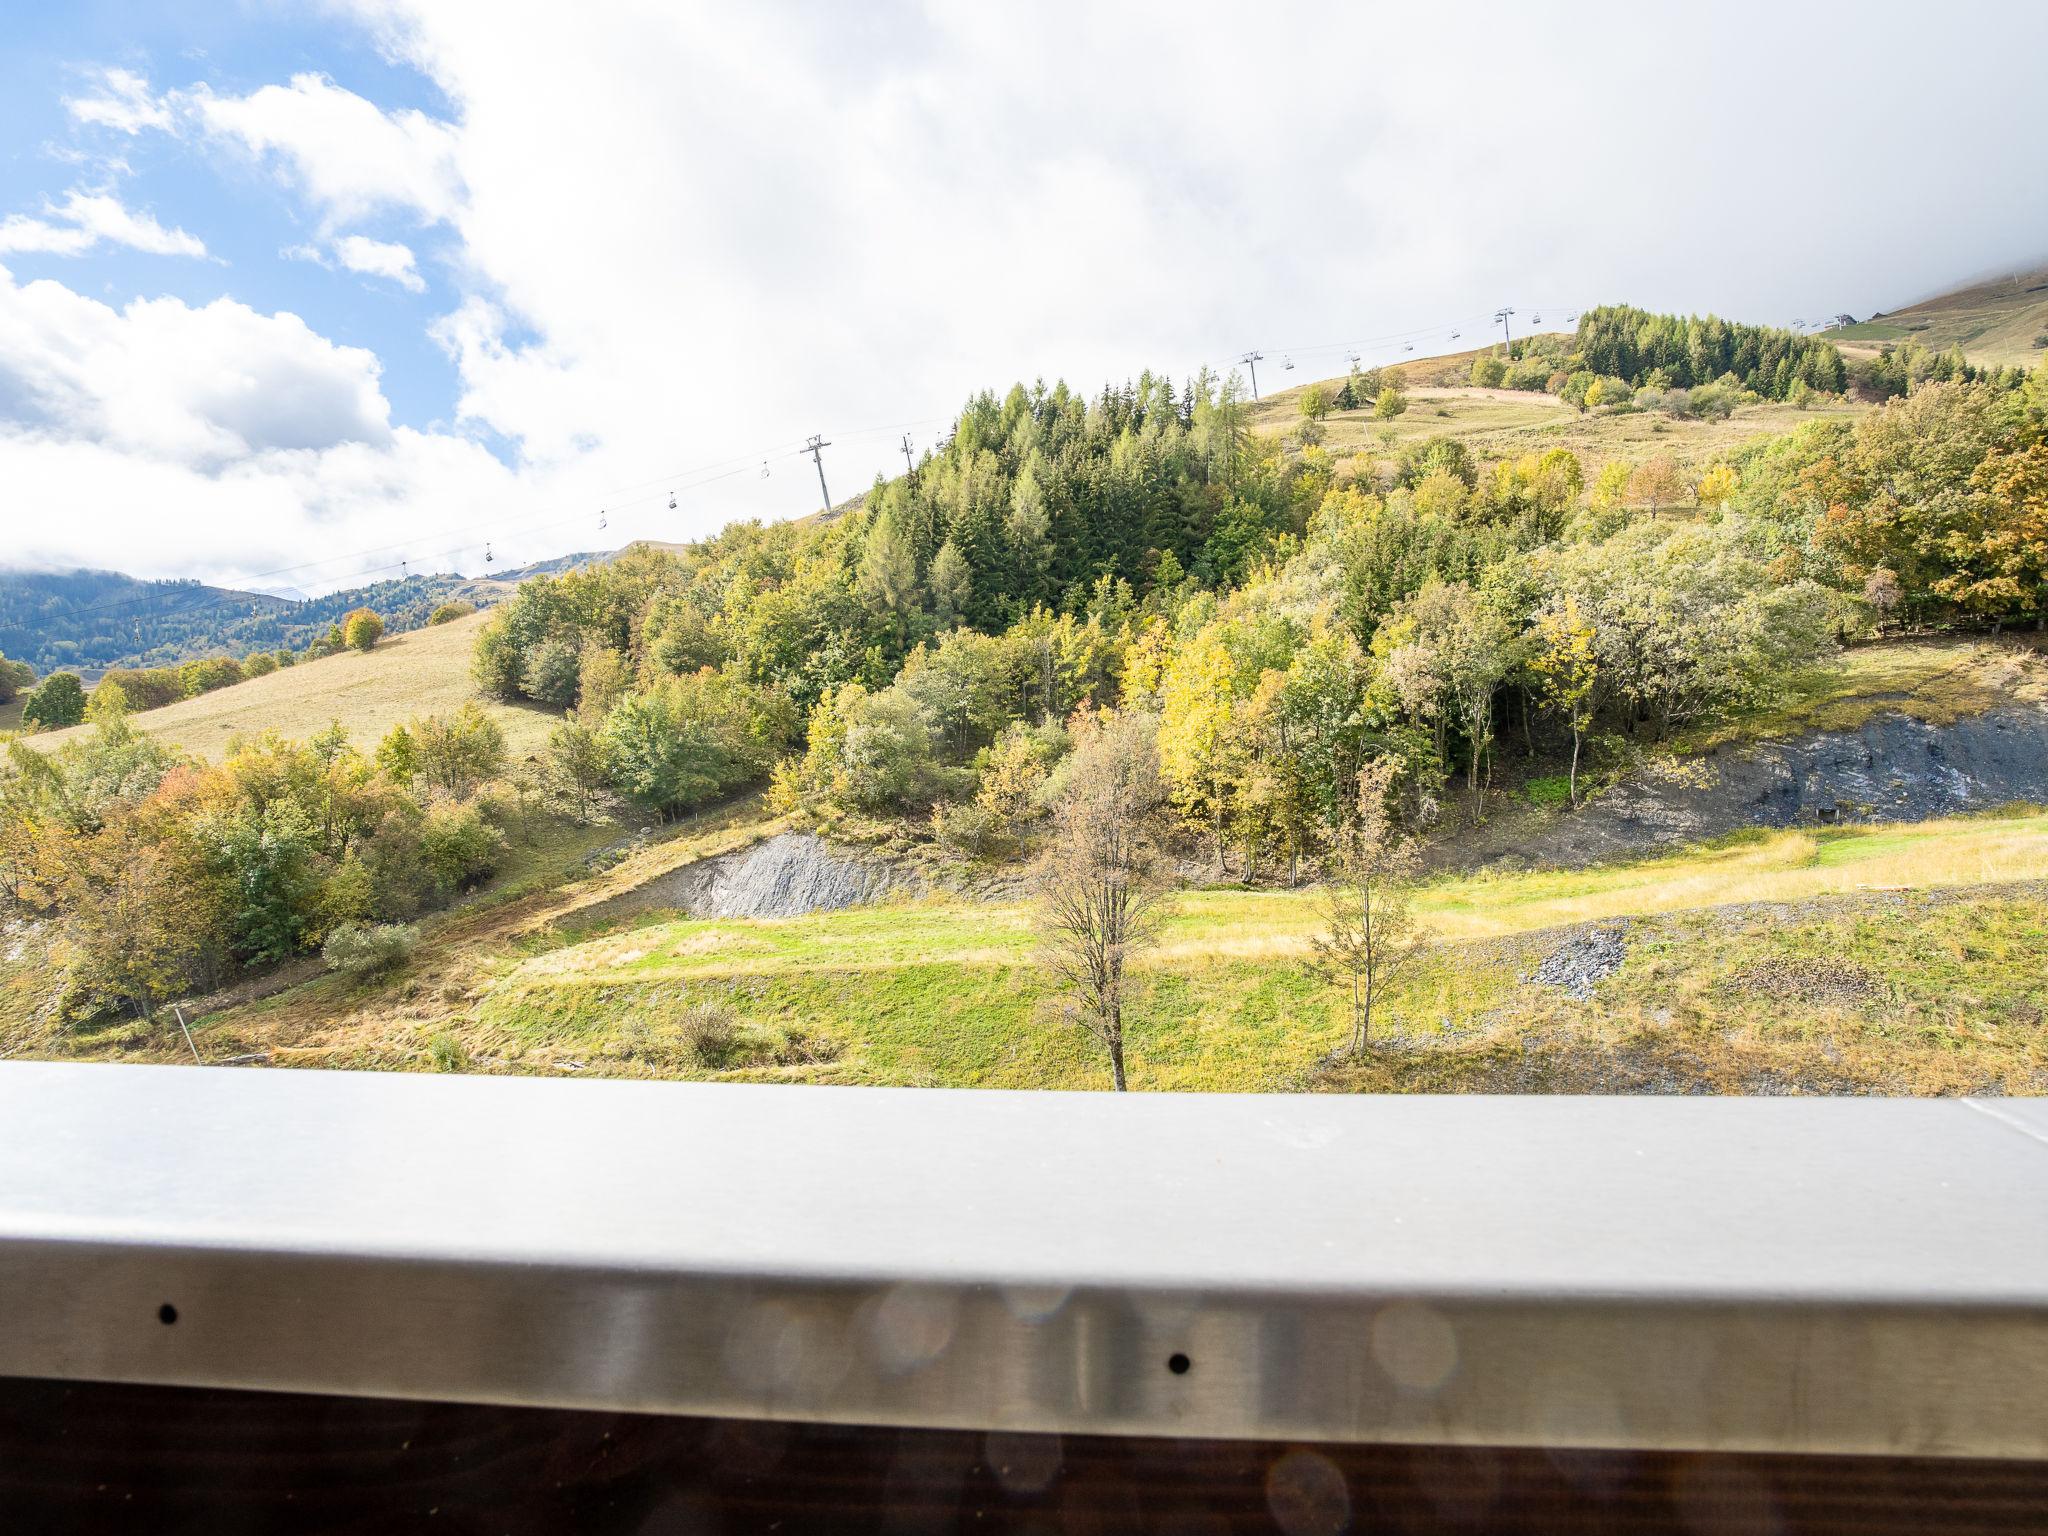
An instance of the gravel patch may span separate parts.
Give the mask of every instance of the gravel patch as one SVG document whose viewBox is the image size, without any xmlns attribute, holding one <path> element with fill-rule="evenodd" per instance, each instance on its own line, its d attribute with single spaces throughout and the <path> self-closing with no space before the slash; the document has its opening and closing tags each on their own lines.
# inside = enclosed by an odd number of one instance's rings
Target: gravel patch
<svg viewBox="0 0 2048 1536">
<path fill-rule="evenodd" d="M 1626 923 L 1616 923 L 1589 929 L 1571 937 L 1544 957 L 1526 979 L 1536 984 L 1558 987 L 1575 999 L 1585 1001 L 1592 998 L 1596 984 L 1618 970 L 1627 958 Z"/>
</svg>

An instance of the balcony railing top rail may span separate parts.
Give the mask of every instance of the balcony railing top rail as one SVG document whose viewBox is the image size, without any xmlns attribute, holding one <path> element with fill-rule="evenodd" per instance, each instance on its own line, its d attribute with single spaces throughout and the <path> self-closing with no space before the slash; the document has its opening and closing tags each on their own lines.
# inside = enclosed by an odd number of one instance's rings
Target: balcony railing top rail
<svg viewBox="0 0 2048 1536">
<path fill-rule="evenodd" d="M 885 1424 L 1334 1440 L 2048 1457 L 2048 1103 L 2027 1101 L 1102 1095 L 842 1089 L 9 1063 L 0 1076 L 0 1374 Z"/>
</svg>

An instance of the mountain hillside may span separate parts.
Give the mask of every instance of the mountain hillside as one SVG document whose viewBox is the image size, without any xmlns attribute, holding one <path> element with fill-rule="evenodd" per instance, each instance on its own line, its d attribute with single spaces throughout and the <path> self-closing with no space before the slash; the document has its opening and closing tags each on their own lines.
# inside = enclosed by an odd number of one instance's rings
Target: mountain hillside
<svg viewBox="0 0 2048 1536">
<path fill-rule="evenodd" d="M 134 715 L 134 724 L 162 740 L 205 759 L 219 760 L 230 739 L 273 731 L 300 740 L 339 722 L 362 749 L 371 750 L 391 727 L 419 715 L 453 712 L 474 699 L 498 722 L 513 760 L 539 751 L 553 717 L 540 710 L 479 699 L 470 677 L 470 657 L 483 614 L 387 637 L 370 653 L 344 651 Z M 30 738 L 37 747 L 50 751 L 93 728 L 82 726 Z"/>
<path fill-rule="evenodd" d="M 441 572 L 385 581 L 297 601 L 275 594 L 211 586 L 195 581 L 147 581 L 111 571 L 32 572 L 0 570 L 0 654 L 31 664 L 40 675 L 63 668 L 91 676 L 111 668 L 161 666 L 201 657 L 303 647 L 353 608 L 369 606 L 383 616 L 388 633 L 422 627 L 436 606 L 457 600 L 488 608 L 528 576 L 562 571 L 609 557 L 599 553 L 578 553 L 481 578 Z"/>
<path fill-rule="evenodd" d="M 1915 340 L 1935 351 L 1957 344 L 1973 364 L 2032 367 L 2048 349 L 2048 263 L 2025 271 L 2011 272 L 1822 333 L 1847 349 L 1874 349 L 1882 343 Z"/>
</svg>

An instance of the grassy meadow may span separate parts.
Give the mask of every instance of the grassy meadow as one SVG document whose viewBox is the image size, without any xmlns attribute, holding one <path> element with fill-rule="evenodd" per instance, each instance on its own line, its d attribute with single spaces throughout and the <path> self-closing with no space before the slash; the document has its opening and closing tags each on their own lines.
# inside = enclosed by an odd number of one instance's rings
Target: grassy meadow
<svg viewBox="0 0 2048 1536">
<path fill-rule="evenodd" d="M 1758 438 L 1786 432 L 1809 420 L 1858 414 L 1864 407 L 1845 405 L 1805 411 L 1781 403 L 1765 402 L 1740 408 L 1725 421 L 1671 419 L 1659 412 L 1581 413 L 1554 395 L 1533 392 L 1420 385 L 1408 388 L 1409 409 L 1388 421 L 1377 420 L 1369 408 L 1331 413 L 1325 420 L 1324 447 L 1337 459 L 1361 452 L 1386 457 L 1412 442 L 1441 434 L 1459 438 L 1483 461 L 1566 447 L 1580 456 L 1589 480 L 1608 460 L 1668 457 L 1686 471 L 1700 471 L 1735 448 Z M 1267 433 L 1290 434 L 1298 420 L 1302 386 L 1267 395 L 1252 410 L 1253 428 Z M 1344 380 L 1321 381 L 1333 396 Z"/>
<path fill-rule="evenodd" d="M 1597 1091 L 2047 1091 L 2048 813 L 2017 813 L 1909 825 L 1748 834 L 1671 857 L 1586 870 L 1445 877 L 1424 886 L 1415 905 L 1433 940 L 1393 992 L 1376 1050 L 1360 1061 L 1332 1057 L 1346 1035 L 1341 995 L 1305 968 L 1319 903 L 1312 891 L 1193 889 L 1175 898 L 1158 947 L 1138 964 L 1131 1028 L 1133 1086 L 1152 1090 Z M 455 915 L 405 974 L 367 988 L 331 977 L 202 1019 L 196 1030 L 208 1058 L 265 1051 L 275 1064 L 1005 1088 L 1103 1088 L 1104 1066 L 1033 963 L 1036 944 L 1025 905 L 945 896 L 784 920 L 690 920 L 659 911 L 591 920 L 611 875 L 574 888 L 539 890 L 492 915 Z M 1525 979 L 1542 957 L 1600 924 L 1626 927 L 1627 959 L 1587 1003 Z M 69 1052 L 171 1058 L 183 1045 L 132 1027 Z M 700 834 L 705 854 L 759 833 L 738 819 Z M 690 841 L 640 856 L 678 863 Z"/>
<path fill-rule="evenodd" d="M 200 757 L 218 761 L 231 738 L 274 730 L 291 739 L 306 739 L 338 720 L 360 747 L 372 748 L 391 727 L 416 715 L 451 712 L 474 699 L 500 724 L 513 762 L 540 750 L 556 717 L 546 711 L 482 699 L 470 680 L 469 661 L 476 634 L 489 615 L 484 611 L 462 619 L 385 638 L 370 653 L 342 652 L 131 716 L 131 723 Z M 36 745 L 56 745 L 87 726 L 34 736 Z"/>
</svg>

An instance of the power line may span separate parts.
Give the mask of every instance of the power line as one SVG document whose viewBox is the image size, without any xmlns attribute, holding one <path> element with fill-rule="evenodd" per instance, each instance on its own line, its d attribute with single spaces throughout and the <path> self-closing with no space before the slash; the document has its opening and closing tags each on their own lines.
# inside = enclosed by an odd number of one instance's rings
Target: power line
<svg viewBox="0 0 2048 1536">
<path fill-rule="evenodd" d="M 818 472 L 825 510 L 832 506 L 822 464 L 822 449 L 833 443 L 814 433 L 800 446 L 779 445 L 764 452 L 757 449 L 615 488 L 600 499 L 599 527 L 606 527 L 606 509 L 623 510 L 666 499 L 672 511 L 678 494 L 735 477 L 758 463 L 764 475 L 771 460 L 810 455 Z M 350 563 L 343 577 L 354 582 L 398 570 L 403 580 L 418 553 L 418 541 L 405 541 L 325 556 L 291 565 L 236 576 L 236 580 L 251 583 L 287 577 Z M 1286 353 L 1310 356 L 1342 351 L 1355 366 L 1360 347 L 1414 340 L 1479 318 L 1465 317 L 1352 340 L 1291 347 Z M 546 513 L 511 523 L 495 517 L 452 528 L 430 537 L 445 538 L 489 529 L 493 539 L 560 529 L 586 520 L 590 513 L 580 511 L 555 517 Z M 946 419 L 930 417 L 843 432 L 837 440 L 844 444 L 900 433 L 908 472 L 915 469 L 907 428 Z M 156 602 L 156 595 L 146 593 L 89 606 L 61 609 L 65 619 L 99 617 Z M 213 600 L 204 586 L 194 592 L 191 604 L 157 608 L 149 618 L 167 617 Z M 418 558 L 423 565 L 475 553 L 478 544 L 468 543 Z M 1250 370 L 1255 401 L 1260 398 L 1255 365 L 1267 355 L 1255 347 L 1236 359 Z M 353 564 L 382 554 L 399 556 L 378 565 Z M 1515 310 L 1505 308 L 1492 317 L 1501 322 Z M 658 487 L 641 496 L 622 494 Z M 1567 306 L 1544 306 L 1559 311 Z"/>
</svg>

